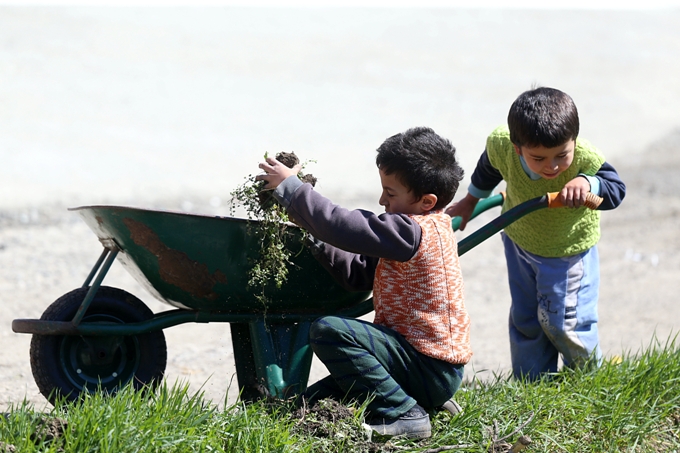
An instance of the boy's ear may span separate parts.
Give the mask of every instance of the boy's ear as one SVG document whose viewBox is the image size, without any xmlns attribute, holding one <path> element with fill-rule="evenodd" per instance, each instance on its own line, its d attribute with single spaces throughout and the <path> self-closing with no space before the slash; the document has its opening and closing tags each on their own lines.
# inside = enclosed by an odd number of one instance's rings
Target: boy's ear
<svg viewBox="0 0 680 453">
<path fill-rule="evenodd" d="M 424 195 L 423 195 L 420 201 L 422 211 L 427 212 L 433 210 L 438 200 L 437 196 L 434 194 L 426 194 Z"/>
</svg>

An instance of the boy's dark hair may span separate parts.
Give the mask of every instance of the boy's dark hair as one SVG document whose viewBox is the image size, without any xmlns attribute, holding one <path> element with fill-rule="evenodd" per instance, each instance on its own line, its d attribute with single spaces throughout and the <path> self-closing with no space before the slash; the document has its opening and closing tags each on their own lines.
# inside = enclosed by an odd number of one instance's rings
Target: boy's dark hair
<svg viewBox="0 0 680 453">
<path fill-rule="evenodd" d="M 386 139 L 377 150 L 376 165 L 387 174 L 395 174 L 398 180 L 408 188 L 417 200 L 426 194 L 435 194 L 438 200 L 433 210 L 442 209 L 451 202 L 463 177 L 464 173 L 456 159 L 455 148 L 450 141 L 436 134 L 432 129 L 425 127 L 416 127 Z"/>
<path fill-rule="evenodd" d="M 522 93 L 513 103 L 508 114 L 508 124 L 511 142 L 516 145 L 531 147 L 542 146 L 548 148 L 552 148 L 563 144 L 570 140 L 577 138 L 579 131 L 579 120 L 577 108 L 571 97 L 560 90 L 544 87 L 538 87 Z"/>
</svg>

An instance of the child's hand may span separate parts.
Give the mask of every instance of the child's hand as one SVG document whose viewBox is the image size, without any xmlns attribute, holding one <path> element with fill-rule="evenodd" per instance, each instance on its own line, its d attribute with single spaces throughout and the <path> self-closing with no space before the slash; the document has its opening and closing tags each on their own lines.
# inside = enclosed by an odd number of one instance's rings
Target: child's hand
<svg viewBox="0 0 680 453">
<path fill-rule="evenodd" d="M 577 176 L 577 177 L 568 182 L 560 192 L 559 197 L 560 200 L 564 206 L 572 208 L 577 208 L 584 205 L 586 201 L 586 197 L 591 188 L 589 182 L 585 177 Z"/>
<path fill-rule="evenodd" d="M 290 176 L 295 176 L 300 172 L 302 165 L 298 164 L 291 168 L 288 167 L 272 157 L 268 157 L 265 163 L 260 163 L 258 167 L 264 170 L 265 174 L 256 176 L 255 180 L 262 180 L 268 182 L 265 186 L 266 189 L 275 189 L 284 180 Z"/>
<path fill-rule="evenodd" d="M 462 218 L 459 230 L 463 231 L 474 210 L 474 209 L 480 199 L 473 196 L 468 193 L 462 200 L 453 204 L 446 209 L 445 213 L 452 217 L 460 216 Z"/>
</svg>

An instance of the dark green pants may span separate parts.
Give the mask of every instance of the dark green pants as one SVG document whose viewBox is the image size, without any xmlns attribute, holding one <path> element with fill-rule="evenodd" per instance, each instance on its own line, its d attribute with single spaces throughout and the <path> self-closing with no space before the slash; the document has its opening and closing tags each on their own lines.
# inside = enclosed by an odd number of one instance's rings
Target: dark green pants
<svg viewBox="0 0 680 453">
<path fill-rule="evenodd" d="M 329 316 L 318 319 L 312 323 L 310 330 L 310 344 L 315 353 L 328 369 L 330 376 L 308 387 L 304 395 L 311 400 L 326 398 L 363 400 L 373 398 L 367 407 L 372 415 L 392 419 L 397 418 L 418 403 L 426 409 L 440 406 L 454 395 L 462 382 L 463 365 L 454 365 L 422 354 L 414 349 L 400 334 L 389 328 L 356 319 Z"/>
</svg>

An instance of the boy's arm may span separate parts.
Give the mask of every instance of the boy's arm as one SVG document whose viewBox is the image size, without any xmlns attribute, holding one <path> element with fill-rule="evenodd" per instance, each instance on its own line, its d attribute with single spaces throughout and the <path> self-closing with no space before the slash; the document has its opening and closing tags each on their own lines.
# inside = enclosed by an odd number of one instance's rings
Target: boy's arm
<svg viewBox="0 0 680 453">
<path fill-rule="evenodd" d="M 599 187 L 595 188 L 591 182 L 591 191 L 604 199 L 598 208 L 600 210 L 610 210 L 619 206 L 625 197 L 626 191 L 626 187 L 620 178 L 617 172 L 613 166 L 606 161 L 595 175 L 596 180 Z"/>
<path fill-rule="evenodd" d="M 326 243 L 348 252 L 379 258 L 383 258 L 400 261 L 407 261 L 414 255 L 420 245 L 421 229 L 417 222 L 404 214 L 383 214 L 379 215 L 363 210 L 349 210 L 334 204 L 329 200 L 313 190 L 311 184 L 304 184 L 296 177 L 287 177 L 274 191 L 275 198 L 286 208 L 291 220 L 306 230 L 316 238 Z"/>
<path fill-rule="evenodd" d="M 472 175 L 471 180 L 473 192 L 470 193 L 478 198 L 485 198 L 491 195 L 493 190 L 503 179 L 503 178 L 499 170 L 494 167 L 490 162 L 486 148 L 480 157 L 480 158 Z"/>
<path fill-rule="evenodd" d="M 491 165 L 486 148 L 479 160 L 471 178 L 471 183 L 468 187 L 468 192 L 463 199 L 447 208 L 445 212 L 452 217 L 460 216 L 462 220 L 460 224 L 459 229 L 463 231 L 476 205 L 480 198 L 487 198 L 492 194 L 493 190 L 503 179 L 501 174 L 496 168 Z"/>
<path fill-rule="evenodd" d="M 317 239 L 310 235 L 309 237 L 311 244 L 310 249 L 313 255 L 319 262 L 334 278 L 339 283 L 346 289 L 350 291 L 367 291 L 372 290 L 374 277 L 379 258 L 370 257 L 345 251 Z"/>
<path fill-rule="evenodd" d="M 582 173 L 567 183 L 560 192 L 560 199 L 564 206 L 573 207 L 579 207 L 585 205 L 588 192 L 600 196 L 603 200 L 597 209 L 602 210 L 608 210 L 616 208 L 621 202 L 625 196 L 625 185 L 619 177 L 615 169 L 609 163 L 605 162 L 603 164 L 594 176 L 587 175 Z"/>
</svg>

